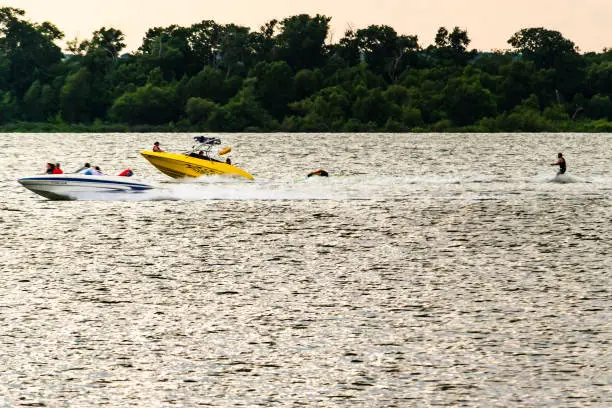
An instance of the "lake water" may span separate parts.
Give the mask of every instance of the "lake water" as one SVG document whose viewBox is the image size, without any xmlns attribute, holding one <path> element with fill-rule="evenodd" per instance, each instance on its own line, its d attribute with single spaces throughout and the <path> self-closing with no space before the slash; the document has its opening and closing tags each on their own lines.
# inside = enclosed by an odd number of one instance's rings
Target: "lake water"
<svg viewBox="0 0 612 408">
<path fill-rule="evenodd" d="M 184 151 L 192 145 L 189 134 L 1 134 L 0 139 L 0 229 L 2 236 L 0 298 L 0 407 L 36 406 L 189 407 L 199 406 L 372 407 L 474 406 L 487 407 L 603 407 L 612 405 L 610 341 L 611 297 L 612 135 L 579 134 L 411 135 L 347 134 L 223 134 L 224 145 L 233 145 L 232 161 L 254 175 L 256 182 L 204 179 L 181 184 L 160 173 L 138 154 L 158 140 L 167 151 Z M 45 200 L 17 184 L 16 178 L 41 173 L 49 160 L 60 161 L 66 170 L 77 169 L 87 160 L 114 174 L 128 167 L 160 188 L 142 195 L 67 202 Z M 568 161 L 568 175 L 558 180 L 550 164 L 561 151 Z M 330 178 L 304 178 L 307 173 L 322 167 L 330 172 Z"/>
</svg>

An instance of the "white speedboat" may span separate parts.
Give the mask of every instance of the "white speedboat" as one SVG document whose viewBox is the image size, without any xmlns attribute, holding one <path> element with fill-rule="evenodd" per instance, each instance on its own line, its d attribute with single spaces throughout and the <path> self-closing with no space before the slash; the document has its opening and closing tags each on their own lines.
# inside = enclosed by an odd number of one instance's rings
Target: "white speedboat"
<svg viewBox="0 0 612 408">
<path fill-rule="evenodd" d="M 69 200 L 95 198 L 97 194 L 118 193 L 140 193 L 155 188 L 152 186 L 128 177 L 101 175 L 86 175 L 76 174 L 43 175 L 18 179 L 17 181 L 26 188 L 40 195 L 53 200 Z"/>
</svg>

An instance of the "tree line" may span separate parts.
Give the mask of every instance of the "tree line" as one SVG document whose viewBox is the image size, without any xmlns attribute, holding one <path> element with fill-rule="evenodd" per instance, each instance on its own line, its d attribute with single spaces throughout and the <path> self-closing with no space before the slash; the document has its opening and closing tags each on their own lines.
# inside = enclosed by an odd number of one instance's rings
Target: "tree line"
<svg viewBox="0 0 612 408">
<path fill-rule="evenodd" d="M 268 22 L 256 31 L 241 26 L 205 20 L 187 27 L 175 25 L 149 28 L 136 52 L 125 53 L 125 35 L 118 29 L 102 27 L 88 39 L 67 41 L 65 51 L 56 44 L 64 35 L 52 22 L 32 23 L 21 9 L 0 7 L 0 127 L 5 130 L 141 130 L 238 132 L 251 131 L 321 132 L 412 131 L 612 131 L 612 50 L 581 54 L 574 43 L 555 30 L 525 27 L 508 38 L 509 50 L 481 52 L 469 48 L 470 39 L 465 29 L 440 27 L 432 45 L 423 47 L 415 35 L 400 35 L 391 27 L 382 24 L 349 31 L 336 43 L 328 42 L 330 18 L 322 15 L 297 15 Z"/>
</svg>

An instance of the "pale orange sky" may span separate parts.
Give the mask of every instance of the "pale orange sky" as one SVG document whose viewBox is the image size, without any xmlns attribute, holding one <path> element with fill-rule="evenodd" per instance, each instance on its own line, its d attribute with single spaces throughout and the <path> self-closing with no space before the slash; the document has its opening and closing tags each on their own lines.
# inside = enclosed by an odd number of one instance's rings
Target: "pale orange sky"
<svg viewBox="0 0 612 408">
<path fill-rule="evenodd" d="M 600 51 L 605 47 L 612 47 L 612 0 L 366 0 L 218 0 L 214 1 L 198 0 L 103 0 L 0 0 L 0 6 L 9 6 L 24 9 L 28 18 L 35 22 L 50 21 L 63 31 L 68 39 L 76 37 L 83 39 L 90 38 L 92 32 L 104 26 L 118 28 L 125 33 L 129 51 L 138 48 L 147 29 L 156 26 L 181 25 L 186 26 L 209 18 L 221 24 L 232 23 L 258 29 L 264 22 L 303 13 L 314 15 L 318 13 L 332 17 L 332 42 L 339 40 L 349 26 L 358 29 L 373 24 L 387 24 L 401 34 L 416 34 L 422 47 L 432 43 L 438 26 L 465 28 L 472 40 L 471 47 L 481 50 L 508 49 L 507 41 L 515 31 L 528 27 L 544 27 L 560 31 L 567 38 L 575 42 L 582 51 Z"/>
</svg>

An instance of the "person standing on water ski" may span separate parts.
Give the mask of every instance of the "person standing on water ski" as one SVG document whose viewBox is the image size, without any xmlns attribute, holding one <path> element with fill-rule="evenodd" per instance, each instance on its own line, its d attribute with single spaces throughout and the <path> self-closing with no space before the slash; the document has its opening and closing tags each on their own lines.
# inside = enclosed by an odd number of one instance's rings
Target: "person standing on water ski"
<svg viewBox="0 0 612 408">
<path fill-rule="evenodd" d="M 566 171 L 566 162 L 564 158 L 562 153 L 558 153 L 558 159 L 555 163 L 551 163 L 552 166 L 559 165 L 559 170 L 558 174 L 564 174 Z"/>
</svg>

